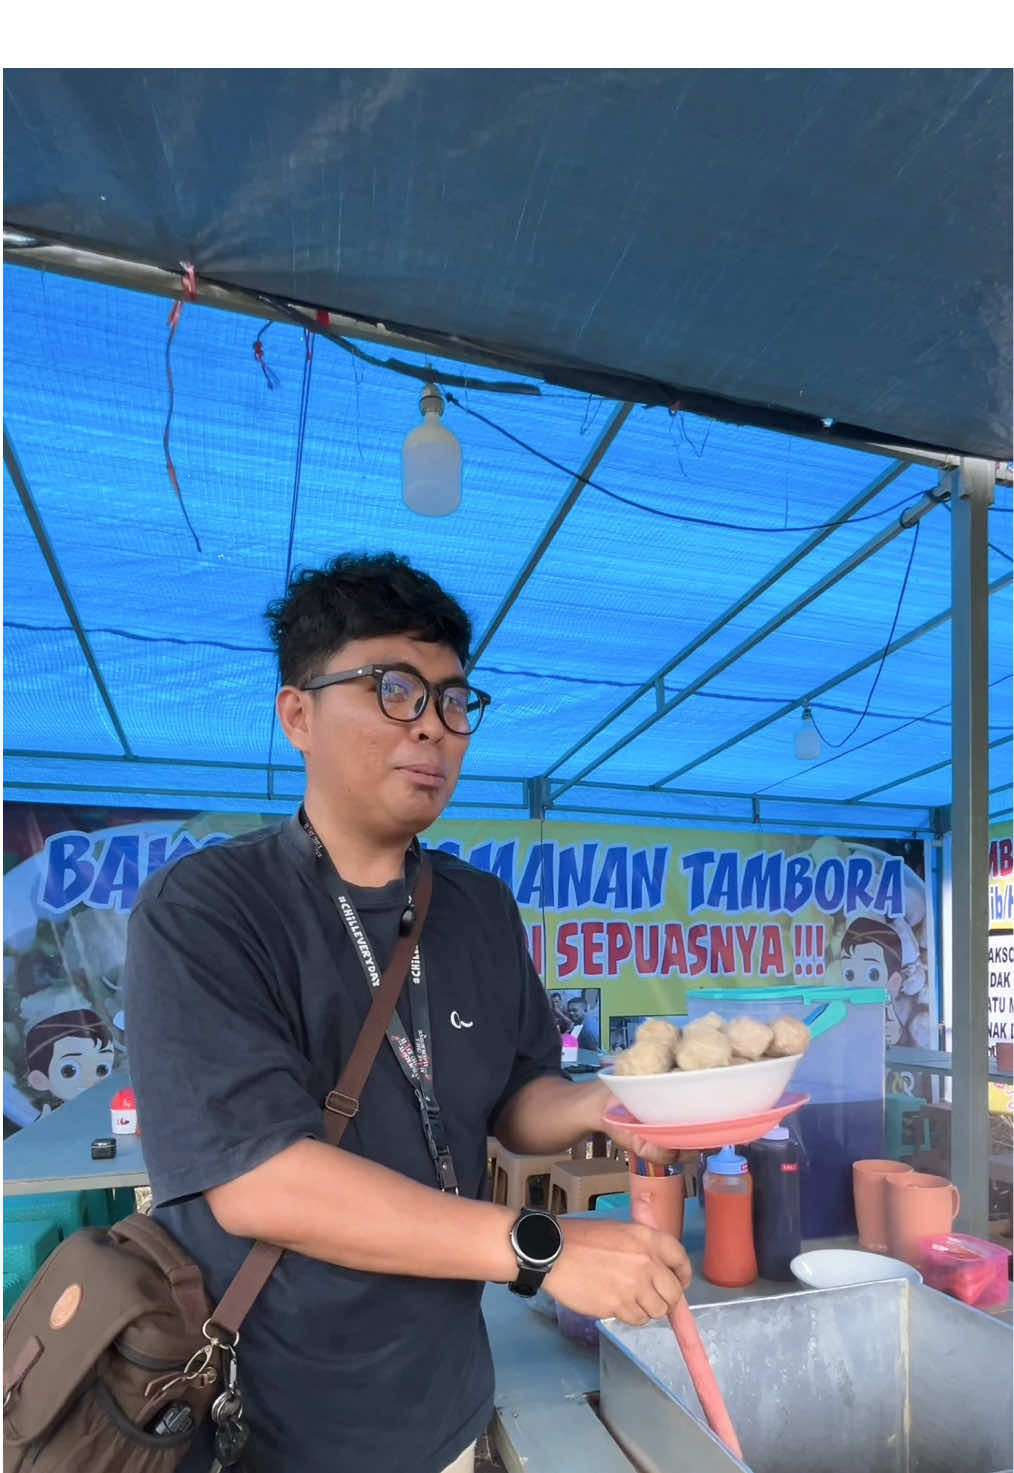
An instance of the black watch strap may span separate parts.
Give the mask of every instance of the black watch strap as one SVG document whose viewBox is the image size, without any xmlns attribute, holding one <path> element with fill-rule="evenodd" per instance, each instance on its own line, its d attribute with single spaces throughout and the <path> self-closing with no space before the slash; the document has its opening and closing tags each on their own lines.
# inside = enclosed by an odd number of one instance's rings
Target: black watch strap
<svg viewBox="0 0 1014 1473">
<path fill-rule="evenodd" d="M 537 1269 L 519 1264 L 517 1277 L 508 1286 L 512 1292 L 522 1297 L 533 1297 L 537 1294 L 548 1271 L 544 1269 Z"/>
</svg>

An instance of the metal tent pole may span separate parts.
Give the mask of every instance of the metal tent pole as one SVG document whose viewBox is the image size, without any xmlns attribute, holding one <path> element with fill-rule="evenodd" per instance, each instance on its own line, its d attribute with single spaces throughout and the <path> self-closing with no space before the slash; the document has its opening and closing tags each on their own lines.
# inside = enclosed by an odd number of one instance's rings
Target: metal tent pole
<svg viewBox="0 0 1014 1473">
<path fill-rule="evenodd" d="M 44 523 L 18 458 L 5 423 L 3 433 L 3 451 L 4 463 L 23 508 L 62 603 L 72 630 L 77 639 L 92 678 L 116 736 L 122 745 L 124 756 L 130 760 L 134 755 L 127 735 L 115 706 L 80 618 Z"/>
<path fill-rule="evenodd" d="M 988 1231 L 990 1130 L 987 1106 L 988 1080 L 988 914 L 987 871 L 989 798 L 987 513 L 993 497 L 993 468 L 989 462 L 963 457 L 952 483 L 953 530 L 952 535 L 952 882 L 951 886 L 952 1070 L 951 1176 L 962 1197 L 957 1225 L 965 1232 L 985 1237 Z"/>
<path fill-rule="evenodd" d="M 617 407 L 579 472 L 553 514 L 538 540 L 470 655 L 465 673 L 471 673 L 533 573 L 538 564 L 583 491 L 588 479 L 592 476 L 634 408 L 633 403 L 623 403 Z"/>
</svg>

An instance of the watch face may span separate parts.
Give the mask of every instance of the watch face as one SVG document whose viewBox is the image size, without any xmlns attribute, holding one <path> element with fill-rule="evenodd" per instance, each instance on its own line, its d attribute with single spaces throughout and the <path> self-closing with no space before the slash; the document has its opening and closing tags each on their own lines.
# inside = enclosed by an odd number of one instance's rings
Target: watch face
<svg viewBox="0 0 1014 1473">
<path fill-rule="evenodd" d="M 548 1262 L 556 1256 L 562 1245 L 562 1237 L 560 1229 L 554 1218 L 546 1214 L 536 1212 L 523 1215 L 515 1226 L 515 1235 L 518 1249 L 524 1257 L 535 1262 Z"/>
</svg>

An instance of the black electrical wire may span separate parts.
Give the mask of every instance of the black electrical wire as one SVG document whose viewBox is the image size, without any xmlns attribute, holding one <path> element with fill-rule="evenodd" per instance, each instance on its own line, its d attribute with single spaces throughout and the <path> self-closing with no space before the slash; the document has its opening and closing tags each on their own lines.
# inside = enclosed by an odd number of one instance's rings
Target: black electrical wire
<svg viewBox="0 0 1014 1473">
<path fill-rule="evenodd" d="M 666 511 L 643 504 L 612 491 L 599 482 L 568 467 L 530 444 L 479 412 L 466 406 L 453 394 L 447 393 L 445 399 L 463 412 L 479 420 L 534 456 L 570 477 L 625 505 L 665 519 L 717 529 L 771 534 L 807 532 L 834 528 L 842 525 L 877 520 L 927 495 L 936 500 L 946 501 L 946 493 L 935 495 L 932 490 L 922 493 L 914 493 L 877 511 L 859 516 L 842 517 L 816 524 L 768 527 L 751 524 L 741 524 Z"/>
<path fill-rule="evenodd" d="M 910 504 L 915 499 L 914 494 L 877 511 L 857 516 L 837 518 L 827 522 L 773 527 L 728 522 L 665 511 L 628 498 L 569 468 L 462 402 L 450 391 L 444 397 L 451 404 L 484 423 L 527 452 L 568 476 L 585 484 L 619 503 L 661 518 L 715 529 L 763 533 L 797 533 L 833 529 L 846 523 L 861 523 L 876 520 Z M 408 376 L 418 381 L 488 392 L 540 396 L 540 387 L 521 381 L 488 380 L 436 371 L 430 366 L 420 367 L 395 358 L 383 359 L 364 350 L 350 339 L 332 331 L 323 322 L 309 324 L 305 313 L 281 298 L 263 292 L 231 286 L 231 290 L 259 301 L 305 331 L 316 332 L 355 357 L 373 366 Z M 927 492 L 935 500 L 946 502 L 950 494 Z M 991 542 L 991 548 L 1010 562 L 1014 559 Z M 702 454 L 710 431 L 710 426 L 698 456 Z M 687 442 L 694 448 L 689 436 L 683 432 Z M 260 341 L 266 329 L 262 329 L 256 341 Z M 995 508 L 1007 512 L 1012 508 Z"/>
<path fill-rule="evenodd" d="M 507 393 L 539 397 L 542 391 L 538 386 L 522 381 L 487 380 L 437 371 L 430 366 L 420 367 L 395 358 L 383 359 L 364 350 L 350 339 L 332 331 L 323 323 L 308 324 L 307 315 L 280 297 L 232 285 L 229 289 L 257 300 L 280 314 L 290 323 L 318 333 L 337 346 L 372 366 L 398 373 L 420 381 L 496 393 Z M 446 392 L 447 401 L 486 424 L 535 457 L 620 503 L 662 518 L 718 529 L 765 533 L 793 533 L 831 529 L 849 522 L 858 523 L 875 520 L 909 504 L 913 500 L 911 496 L 872 513 L 815 524 L 775 527 L 732 523 L 664 511 L 627 498 L 568 468 L 460 401 L 454 394 Z M 991 543 L 994 551 L 1014 562 L 1004 551 Z M 700 452 L 696 452 L 700 458 L 710 432 L 710 423 Z M 933 498 L 946 502 L 946 494 Z M 689 436 L 683 431 L 687 442 L 694 448 Z M 1012 508 L 995 508 L 1006 513 Z"/>
<path fill-rule="evenodd" d="M 922 714 L 904 719 L 888 730 L 880 732 L 845 752 L 807 765 L 807 773 L 811 773 L 822 767 L 846 757 L 851 756 L 869 746 L 895 735 L 913 725 L 920 724 L 935 724 L 950 727 L 950 721 L 934 722 L 933 718 L 940 712 L 950 710 L 952 704 L 948 701 Z M 792 781 L 796 773 L 786 777 L 782 777 L 764 787 L 757 790 L 755 796 L 761 797 L 787 782 Z M 990 690 L 1014 678 L 1012 675 L 1004 675 L 989 683 Z M 835 706 L 822 703 L 822 710 L 848 710 L 848 708 Z M 896 719 L 886 713 L 877 712 L 879 719 Z"/>
<path fill-rule="evenodd" d="M 167 470 L 171 484 L 176 494 L 185 523 L 193 538 L 198 554 L 202 551 L 200 540 L 187 510 L 171 452 L 170 439 L 175 403 L 175 389 L 172 371 L 172 348 L 180 316 L 175 307 L 169 318 L 169 329 L 165 349 L 165 369 L 168 393 L 167 410 L 163 431 L 163 446 Z"/>
<path fill-rule="evenodd" d="M 871 704 L 885 665 L 888 651 L 893 642 L 910 576 L 918 543 L 921 523 L 915 523 L 913 540 L 892 623 L 863 711 L 849 732 L 840 741 L 831 741 L 817 727 L 811 712 L 811 720 L 822 742 L 833 748 L 841 748 L 854 736 L 869 712 Z"/>
<path fill-rule="evenodd" d="M 280 313 L 290 322 L 306 331 L 314 331 L 354 356 L 376 367 L 404 375 L 422 382 L 438 382 L 443 385 L 452 385 L 466 390 L 471 389 L 538 397 L 541 392 L 538 386 L 520 381 L 484 380 L 465 375 L 456 375 L 434 370 L 430 366 L 420 367 L 395 358 L 383 359 L 364 350 L 351 340 L 331 330 L 323 323 L 309 321 L 305 313 L 296 309 L 283 300 L 263 293 L 246 291 L 245 295 L 252 296 L 266 306 Z M 243 290 L 234 287 L 230 290 Z"/>
</svg>

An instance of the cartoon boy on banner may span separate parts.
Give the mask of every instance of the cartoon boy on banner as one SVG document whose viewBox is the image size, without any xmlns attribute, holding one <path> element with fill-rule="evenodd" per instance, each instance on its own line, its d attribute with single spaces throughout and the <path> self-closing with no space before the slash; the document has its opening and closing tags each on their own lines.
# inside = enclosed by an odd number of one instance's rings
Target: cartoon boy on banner
<svg viewBox="0 0 1014 1473">
<path fill-rule="evenodd" d="M 907 924 L 900 919 L 893 921 L 878 917 L 861 917 L 851 922 L 842 936 L 840 951 L 841 980 L 844 986 L 884 986 L 889 994 L 886 1016 L 886 1042 L 888 1047 L 934 1048 L 935 1044 L 928 1005 L 925 999 L 925 970 L 918 962 L 918 950 L 913 961 L 906 963 L 904 941 L 899 929 Z"/>
<path fill-rule="evenodd" d="M 35 1105 L 17 1087 L 12 1075 L 4 1074 L 4 1131 L 6 1135 L 73 1098 L 110 1074 L 114 1066 L 113 1030 L 72 987 L 48 987 L 25 998 L 20 1008 L 24 1031 L 25 1081 L 40 1103 Z"/>
<path fill-rule="evenodd" d="M 54 989 L 29 996 L 23 1001 L 21 1010 L 25 1023 L 25 1047 L 28 1084 L 36 1093 L 50 1098 L 42 1105 L 42 1114 L 83 1092 L 101 1079 L 108 1077 L 114 1066 L 114 1051 L 111 1030 L 95 1011 L 86 1006 L 84 999 L 71 988 Z"/>
</svg>

